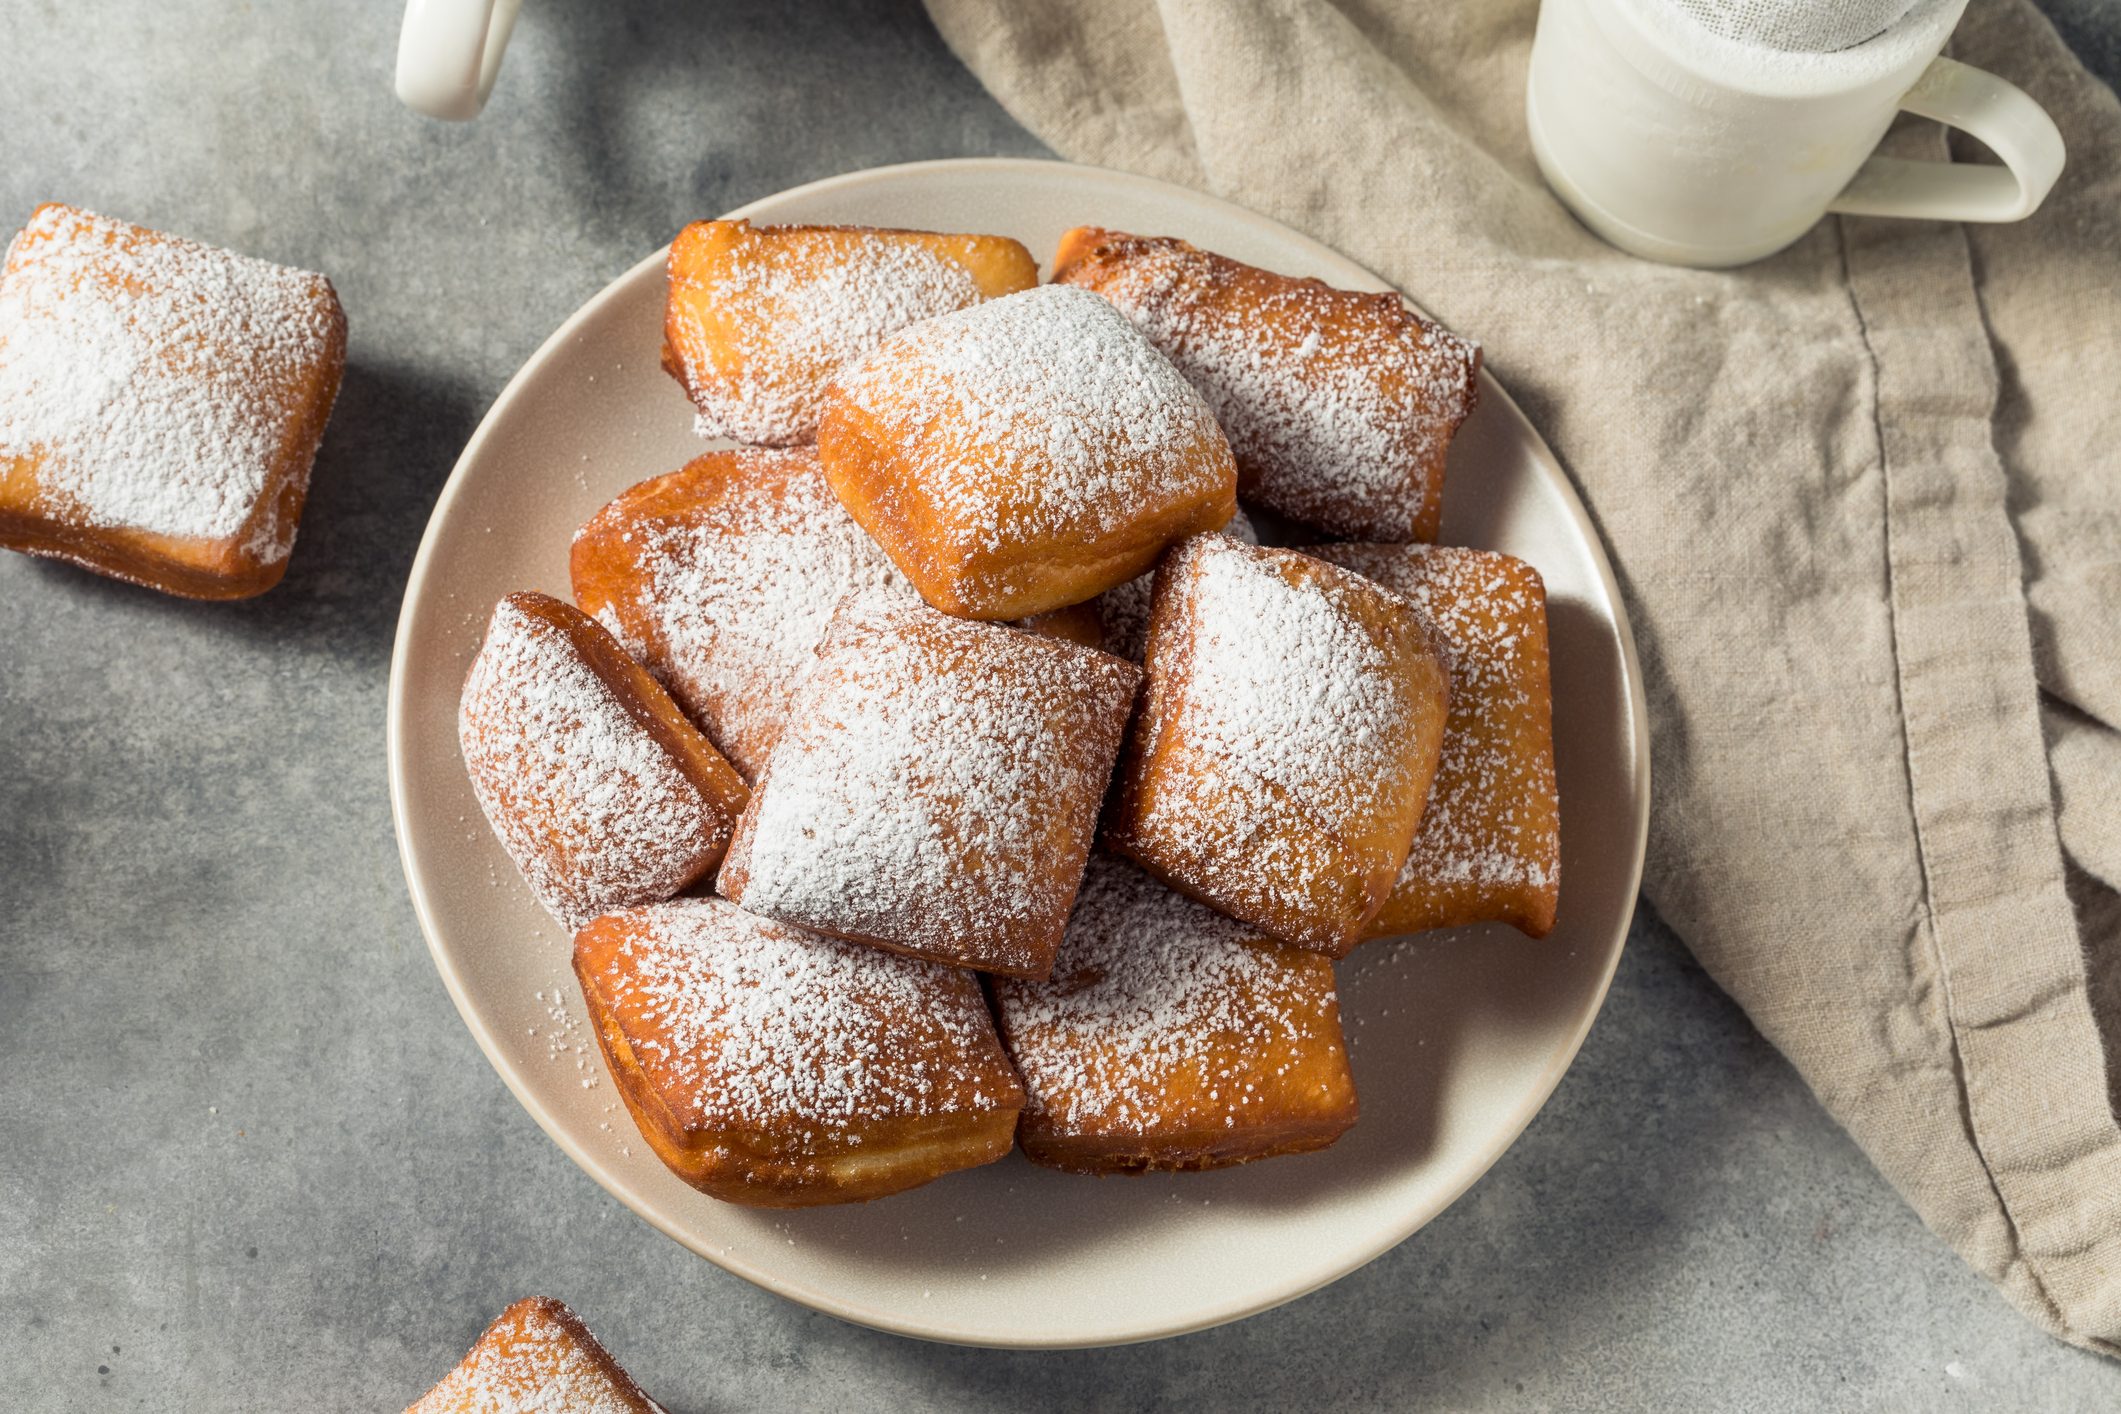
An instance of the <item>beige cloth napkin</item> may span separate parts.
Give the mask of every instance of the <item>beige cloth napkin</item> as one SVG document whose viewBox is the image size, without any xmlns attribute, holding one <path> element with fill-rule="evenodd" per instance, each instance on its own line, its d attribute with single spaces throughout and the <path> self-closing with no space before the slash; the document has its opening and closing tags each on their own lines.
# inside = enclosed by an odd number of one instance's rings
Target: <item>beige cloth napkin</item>
<svg viewBox="0 0 2121 1414">
<path fill-rule="evenodd" d="M 2105 1052 L 2121 1031 L 2121 267 L 2121 111 L 2026 0 L 1975 0 L 1953 52 L 2027 87 L 2061 123 L 2071 167 L 2035 219 L 2002 228 L 1831 218 L 1782 255 L 1740 272 L 1700 272 L 1642 263 L 1601 245 L 1542 186 L 1527 144 L 1521 105 L 1536 0 L 1043 0 L 927 0 L 946 39 L 1015 116 L 1062 155 L 1202 187 L 1308 231 L 1391 279 L 1452 326 L 1473 335 L 1578 481 L 1617 561 L 1648 675 L 1655 787 L 1646 894 L 1933 1228 L 2045 1329 L 2109 1354 L 2121 1353 L 2121 1149 Z M 1941 129 L 1911 124 L 1891 140 L 1906 155 L 1944 156 Z"/>
</svg>

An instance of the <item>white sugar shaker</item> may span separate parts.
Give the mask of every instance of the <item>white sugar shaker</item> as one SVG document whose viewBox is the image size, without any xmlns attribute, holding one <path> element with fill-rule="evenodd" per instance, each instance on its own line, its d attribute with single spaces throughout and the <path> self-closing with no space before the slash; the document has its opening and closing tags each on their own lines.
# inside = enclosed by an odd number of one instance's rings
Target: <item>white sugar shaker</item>
<svg viewBox="0 0 2121 1414">
<path fill-rule="evenodd" d="M 2063 142 L 2052 120 L 2027 94 L 2001 78 L 1939 55 L 1968 0 L 1543 0 L 1530 66 L 1526 111 L 1533 148 L 1548 184 L 1588 227 L 1623 250 L 1655 260 L 1709 268 L 1757 260 L 1797 240 L 1826 212 L 1971 221 L 2016 221 L 2036 210 L 2063 169 Z M 1872 154 L 1896 114 L 1903 110 L 1960 128 L 1986 143 L 2004 165 L 1902 160 Z"/>
</svg>

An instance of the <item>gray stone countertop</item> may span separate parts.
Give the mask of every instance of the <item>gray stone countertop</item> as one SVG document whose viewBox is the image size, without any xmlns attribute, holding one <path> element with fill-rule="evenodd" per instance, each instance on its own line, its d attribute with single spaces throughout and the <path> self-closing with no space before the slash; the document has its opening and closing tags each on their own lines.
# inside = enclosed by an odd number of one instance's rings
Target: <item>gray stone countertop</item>
<svg viewBox="0 0 2121 1414">
<path fill-rule="evenodd" d="M 503 382 L 571 310 L 685 222 L 808 179 L 902 159 L 1041 151 L 950 57 L 912 0 L 763 5 L 531 3 L 489 112 L 473 125 L 436 125 L 397 106 L 389 87 L 398 8 L 391 0 L 164 5 L 138 0 L 12 0 L 0 9 L 0 228 L 57 198 L 331 274 L 351 315 L 351 361 L 288 579 L 254 603 L 191 605 L 15 555 L 0 556 L 0 1351 L 0 1403 L 12 1409 L 399 1409 L 441 1375 L 504 1304 L 530 1292 L 562 1296 L 672 1410 L 1100 1408 L 2115 1408 L 2121 1370 L 2041 1336 L 1925 1230 L 1669 933 L 1643 911 L 1601 1020 L 1550 1104 L 1494 1170 L 1441 1218 L 1365 1270 L 1290 1306 L 1208 1334 L 1104 1352 L 1021 1354 L 938 1347 L 853 1328 L 750 1287 L 653 1232 L 568 1161 L 509 1095 L 453 1011 L 421 940 L 399 872 L 384 782 L 384 688 L 396 612 L 419 531 L 455 456 Z M 2058 0 L 2057 21 L 2111 79 L 2121 24 L 2095 0 Z"/>
</svg>

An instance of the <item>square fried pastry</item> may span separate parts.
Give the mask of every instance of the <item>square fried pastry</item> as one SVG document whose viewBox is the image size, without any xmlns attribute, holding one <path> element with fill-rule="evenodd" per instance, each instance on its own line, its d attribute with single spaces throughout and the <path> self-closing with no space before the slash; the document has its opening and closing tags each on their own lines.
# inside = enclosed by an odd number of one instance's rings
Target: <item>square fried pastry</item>
<svg viewBox="0 0 2121 1414">
<path fill-rule="evenodd" d="M 1240 492 L 1252 503 L 1338 536 L 1385 541 L 1435 540 L 1440 523 L 1446 454 L 1457 429 L 1476 404 L 1480 348 L 1414 313 L 1397 294 L 1348 291 L 1256 268 L 1175 240 L 1080 227 L 1064 236 L 1055 259 L 1054 281 L 1098 291 L 1123 311 L 1205 396 L 1231 441 L 1240 472 Z"/>
<path fill-rule="evenodd" d="M 1316 953 L 1286 946 L 1168 889 L 1125 861 L 1101 853 L 1092 857 L 1052 976 L 1044 981 L 996 980 L 993 994 L 1003 1043 L 1023 1078 L 1027 1098 L 1017 1140 L 1032 1161 L 1067 1170 L 1098 1173 L 1213 1168 L 1326 1147 L 1354 1123 L 1358 1110 L 1342 1032 L 1331 960 Z"/>
<path fill-rule="evenodd" d="M 850 592 L 906 586 L 886 555 L 840 506 L 823 478 L 813 447 L 778 450 L 748 449 L 708 452 L 678 471 L 640 483 L 605 505 L 576 535 L 570 557 L 575 599 L 647 667 L 748 780 L 756 780 L 778 736 L 791 694 L 806 673 L 836 605 Z"/>
<path fill-rule="evenodd" d="M 997 1039 L 978 980 L 966 971 L 850 944 L 750 914 L 723 899 L 684 898 L 601 917 L 577 935 L 574 964 L 604 1054 L 630 1113 L 657 1156 L 688 1184 L 718 1199 L 751 1206 L 794 1207 L 867 1200 L 918 1186 L 946 1173 L 994 1161 L 1008 1152 L 1024 1093 Z"/>
<path fill-rule="evenodd" d="M 456 1368 L 406 1410 L 406 1414 L 649 1414 L 664 1414 L 564 1304 L 549 1297 L 529 1297 L 512 1304 L 490 1325 Z"/>
<path fill-rule="evenodd" d="M 1047 285 L 913 326 L 886 340 L 864 360 L 843 370 L 828 392 L 819 430 L 819 452 L 834 492 L 928 601 L 945 612 L 981 619 L 1015 619 L 1082 602 L 1141 573 L 1176 538 L 1225 525 L 1235 508 L 1236 467 L 1223 434 L 1201 396 L 1110 304 L 1085 291 Z"/>
<path fill-rule="evenodd" d="M 602 627 L 566 603 L 527 591 L 498 602 L 459 701 L 459 741 L 475 793 L 500 842 L 544 906 L 570 931 L 611 909 L 667 898 L 704 876 L 721 858 L 748 793 L 741 778 L 655 682 Z"/>
<path fill-rule="evenodd" d="M 844 363 L 868 353 L 888 335 L 907 325 L 1037 284 L 1037 262 L 1019 242 L 1002 237 L 832 226 L 754 226 L 741 219 L 689 224 L 670 246 L 663 364 L 686 389 L 695 406 L 700 435 L 781 447 L 814 439 L 824 387 Z"/>
<path fill-rule="evenodd" d="M 1448 667 L 1415 606 L 1359 575 L 1293 551 L 1252 547 L 1224 535 L 1203 535 L 1172 549 L 1158 569 L 1151 614 L 1142 707 L 1128 742 L 1104 839 L 1169 884 L 1286 942 L 1338 957 L 1360 941 L 1405 861 L 1438 760 L 1448 700 Z"/>
<path fill-rule="evenodd" d="M 1408 598 L 1423 612 L 1447 649 L 1451 665 L 1451 696 L 1437 772 L 1411 850 L 1388 899 L 1369 927 L 1373 937 L 1494 920 L 1508 922 L 1533 937 L 1545 936 L 1555 922 L 1559 883 L 1559 808 L 1554 756 L 1546 603 L 1543 579 L 1530 564 L 1497 551 L 1417 545 L 1332 544 L 1308 552 L 1354 571 Z"/>
<path fill-rule="evenodd" d="M 283 577 L 304 504 L 311 466 L 339 388 L 346 348 L 346 321 L 330 282 L 322 275 L 275 265 L 59 204 L 41 205 L 10 247 L 0 278 L 0 546 L 71 562 L 114 578 L 194 599 L 237 599 L 263 593 Z"/>
<path fill-rule="evenodd" d="M 908 596 L 872 594 L 841 605 L 738 827 L 717 882 L 718 891 L 756 913 L 916 956 L 1016 976 L 1044 976 L 1060 941 L 1141 674 L 1131 663 L 1064 641 L 945 615 Z"/>
</svg>

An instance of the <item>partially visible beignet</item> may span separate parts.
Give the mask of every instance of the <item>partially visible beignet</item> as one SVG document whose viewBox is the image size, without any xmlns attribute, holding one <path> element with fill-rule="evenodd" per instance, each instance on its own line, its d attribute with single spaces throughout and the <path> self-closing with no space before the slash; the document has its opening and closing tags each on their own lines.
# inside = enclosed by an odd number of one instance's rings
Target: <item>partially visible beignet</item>
<svg viewBox="0 0 2121 1414">
<path fill-rule="evenodd" d="M 949 613 L 980 619 L 1015 619 L 1082 602 L 1141 573 L 1176 538 L 1225 525 L 1235 508 L 1236 470 L 1226 441 L 1203 399 L 1110 304 L 1085 291 L 1045 285 L 910 327 L 843 371 L 828 392 L 819 430 L 819 452 L 835 494 L 929 602 Z"/>
<path fill-rule="evenodd" d="M 1101 632 L 1099 646 L 1108 652 L 1136 663 L 1144 660 L 1155 577 L 1154 569 L 1105 592 L 1095 601 Z M 1241 507 L 1221 532 L 1249 545 L 1260 544 L 1257 531 Z"/>
<path fill-rule="evenodd" d="M 708 452 L 675 472 L 634 485 L 605 506 L 577 532 L 570 555 L 575 600 L 647 666 L 748 780 L 757 780 L 779 734 L 790 696 L 807 672 L 835 607 L 849 592 L 896 587 L 913 594 L 883 552 L 842 508 L 823 479 L 814 448 L 744 449 Z"/>
<path fill-rule="evenodd" d="M 569 1309 L 552 1297 L 529 1297 L 510 1305 L 485 1331 L 456 1368 L 408 1409 L 405 1414 L 664 1414 Z"/>
<path fill-rule="evenodd" d="M 1359 575 L 1293 551 L 1250 547 L 1224 535 L 1201 535 L 1174 547 L 1158 569 L 1151 616 L 1142 707 L 1130 734 L 1104 839 L 1176 888 L 1290 943 L 1338 957 L 1359 942 L 1406 858 L 1438 759 L 1448 697 L 1448 669 L 1415 606 Z"/>
<path fill-rule="evenodd" d="M 260 594 L 282 579 L 293 547 L 314 459 L 339 388 L 346 350 L 346 320 L 330 282 L 321 274 L 292 269 L 54 203 L 40 206 L 10 247 L 0 277 L 0 546 L 68 561 L 105 575 L 185 597 L 226 601 Z"/>
<path fill-rule="evenodd" d="M 685 898 L 598 918 L 577 936 L 574 963 L 602 1049 L 629 1111 L 656 1154 L 684 1181 L 716 1198 L 751 1206 L 795 1207 L 873 1199 L 920 1185 L 951 1171 L 994 1161 L 1008 1152 L 1024 1094 L 1000 1046 L 978 982 L 969 972 L 864 948 L 759 917 L 719 898 Z"/>
<path fill-rule="evenodd" d="M 1413 845 L 1391 894 L 1369 928 L 1373 937 L 1493 920 L 1508 922 L 1534 937 L 1544 936 L 1555 923 L 1560 870 L 1558 789 L 1555 774 L 1545 589 L 1534 567 L 1502 552 L 1433 546 L 1338 544 L 1314 547 L 1308 552 L 1369 577 L 1417 604 L 1444 642 L 1450 656 L 1452 685 L 1439 765 Z"/>
<path fill-rule="evenodd" d="M 1044 976 L 1062 935 L 1141 674 L 1134 666 L 1095 650 L 997 625 L 951 618 L 907 596 L 873 595 L 848 601 L 836 615 L 732 842 L 716 888 L 755 912 L 812 929 L 930 959 L 1011 975 Z"/>
<path fill-rule="evenodd" d="M 699 435 L 779 447 L 814 438 L 824 387 L 844 363 L 866 354 L 896 329 L 1037 284 L 1037 262 L 1019 242 L 1004 237 L 838 226 L 753 226 L 747 220 L 693 222 L 670 246 L 663 363 L 695 402 Z"/>
<path fill-rule="evenodd" d="M 641 666 L 632 660 L 606 630 L 571 606 L 541 594 L 522 591 L 498 602 L 459 701 L 459 742 L 478 801 L 503 846 L 547 910 L 570 930 L 609 910 L 669 897 L 704 876 L 720 860 L 747 794 L 743 781 Z"/>
<path fill-rule="evenodd" d="M 1043 983 L 997 978 L 993 991 L 1003 1043 L 1023 1078 L 1028 1099 L 1016 1135 L 1027 1156 L 1043 1165 L 1083 1172 L 1207 1169 L 1326 1147 L 1356 1120 L 1357 1104 L 1342 1033 L 1331 961 L 1315 953 L 1280 945 L 1255 930 L 1175 893 L 1124 861 L 1099 853 L 1090 862 L 1053 974 Z"/>
<path fill-rule="evenodd" d="M 1094 290 L 1113 302 L 1201 390 L 1227 434 L 1240 468 L 1240 493 L 1257 505 L 1339 536 L 1384 541 L 1435 540 L 1440 522 L 1446 457 L 1452 438 L 1476 402 L 1480 348 L 1414 313 L 1396 293 L 1360 293 L 1259 269 L 1172 239 L 1079 227 L 1062 238 L 1053 280 Z"/>
</svg>

